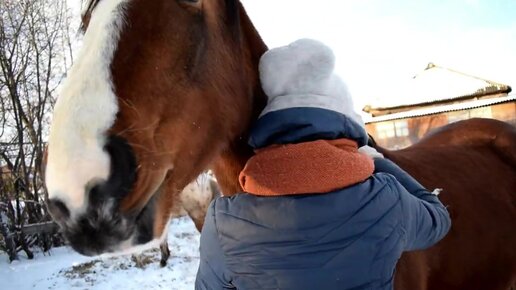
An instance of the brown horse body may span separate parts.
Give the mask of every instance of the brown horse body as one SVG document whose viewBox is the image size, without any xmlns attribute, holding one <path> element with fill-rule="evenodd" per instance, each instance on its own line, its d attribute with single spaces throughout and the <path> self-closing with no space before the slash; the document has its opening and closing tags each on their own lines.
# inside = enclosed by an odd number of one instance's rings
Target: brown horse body
<svg viewBox="0 0 516 290">
<path fill-rule="evenodd" d="M 516 213 L 516 128 L 499 121 L 484 119 L 473 119 L 446 126 L 409 148 L 397 151 L 383 150 L 384 155 L 398 164 L 429 189 L 443 188 L 440 198 L 447 207 L 452 219 L 452 228 L 446 237 L 435 246 L 427 250 L 408 253 L 403 255 L 398 265 L 396 277 L 396 289 L 510 289 L 516 282 Z"/>
<path fill-rule="evenodd" d="M 267 49 L 238 0 L 91 0 L 84 18 L 86 53 L 76 61 L 55 110 L 50 139 L 46 178 L 50 197 L 49 208 L 73 247 L 84 254 L 93 255 L 124 250 L 162 237 L 169 216 L 180 201 L 180 191 L 206 168 L 212 168 L 223 193 L 230 195 L 241 191 L 238 181 L 238 175 L 253 152 L 246 142 L 250 126 L 265 105 L 266 97 L 261 88 L 258 75 L 258 61 Z M 429 250 L 405 254 L 400 261 L 396 277 L 396 288 L 409 290 L 446 289 L 506 289 L 514 285 L 516 277 L 515 140 L 514 128 L 497 121 L 473 120 L 451 125 L 414 146 L 400 151 L 384 153 L 429 188 L 443 188 L 442 201 L 449 206 L 453 222 L 449 236 Z"/>
</svg>

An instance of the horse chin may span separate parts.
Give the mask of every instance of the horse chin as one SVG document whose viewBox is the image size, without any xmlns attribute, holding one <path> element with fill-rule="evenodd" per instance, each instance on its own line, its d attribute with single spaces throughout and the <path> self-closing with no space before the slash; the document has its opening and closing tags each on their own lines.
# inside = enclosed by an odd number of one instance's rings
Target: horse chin
<svg viewBox="0 0 516 290">
<path fill-rule="evenodd" d="M 117 216 L 109 220 L 101 220 L 91 216 L 81 216 L 74 225 L 69 225 L 61 227 L 63 235 L 73 249 L 85 256 L 95 256 L 105 253 L 118 251 L 120 245 L 132 240 L 135 230 L 135 226 L 131 224 L 126 218 L 121 218 Z"/>
<path fill-rule="evenodd" d="M 153 231 L 154 225 L 154 218 L 153 214 L 155 205 L 154 197 L 144 208 L 136 220 L 135 228 L 130 238 L 120 243 L 114 250 L 106 252 L 102 256 L 110 257 L 138 253 L 150 249 L 159 247 L 162 242 L 166 237 L 168 232 L 168 222 L 162 233 L 156 233 Z"/>
<path fill-rule="evenodd" d="M 73 249 L 82 254 L 88 256 L 93 256 L 110 253 L 111 254 L 124 253 L 137 251 L 144 247 L 153 247 L 156 242 L 159 244 L 159 239 L 155 239 L 154 227 L 155 197 L 151 199 L 138 214 L 130 213 L 122 213 L 119 208 L 118 204 L 112 199 L 106 201 L 94 207 L 89 207 L 88 210 L 77 217 L 70 223 L 60 224 L 63 235 Z"/>
</svg>

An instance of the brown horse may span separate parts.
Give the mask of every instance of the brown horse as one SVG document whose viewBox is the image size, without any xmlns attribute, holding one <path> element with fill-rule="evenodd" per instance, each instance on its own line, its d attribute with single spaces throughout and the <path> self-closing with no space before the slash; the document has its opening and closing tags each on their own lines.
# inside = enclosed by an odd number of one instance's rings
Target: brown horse
<svg viewBox="0 0 516 290">
<path fill-rule="evenodd" d="M 187 1 L 99 0 L 90 3 L 84 17 L 85 32 L 82 50 L 70 72 L 55 107 L 49 140 L 46 173 L 46 183 L 49 194 L 49 208 L 70 244 L 79 252 L 89 255 L 126 250 L 159 239 L 164 232 L 170 212 L 178 201 L 180 191 L 207 167 L 213 168 L 224 193 L 236 192 L 240 189 L 236 182 L 239 171 L 252 152 L 246 145 L 246 133 L 251 123 L 258 115 L 266 100 L 261 89 L 256 69 L 260 57 L 266 49 L 238 1 Z"/>
<path fill-rule="evenodd" d="M 49 193 L 49 208 L 74 249 L 88 255 L 121 251 L 152 242 L 162 236 L 171 210 L 178 201 L 180 191 L 206 168 L 212 168 L 224 194 L 239 193 L 238 174 L 253 153 L 246 143 L 248 130 L 267 101 L 258 79 L 258 60 L 267 49 L 238 0 L 91 0 L 84 14 L 83 23 L 85 31 L 83 49 L 70 72 L 55 107 L 49 143 L 46 182 Z M 468 137 L 474 132 L 452 128 L 427 140 L 439 140 L 399 152 L 385 153 L 430 187 L 444 187 L 443 198 L 450 207 L 454 220 L 453 230 L 443 242 L 428 251 L 405 255 L 400 262 L 397 276 L 399 289 L 507 289 L 516 277 L 515 234 L 510 228 L 516 218 L 514 206 L 514 166 L 491 149 L 489 138 Z M 461 143 L 438 135 L 461 135 Z M 511 142 L 507 147 L 511 155 L 516 151 Z M 499 132 L 497 124 L 485 132 Z M 514 131 L 506 134 L 514 142 Z"/>
<path fill-rule="evenodd" d="M 409 148 L 397 151 L 390 151 L 378 148 L 383 154 L 406 170 L 426 187 L 431 189 L 443 188 L 440 199 L 448 207 L 452 220 L 452 228 L 446 237 L 435 246 L 427 250 L 405 253 L 398 264 L 395 284 L 397 289 L 510 289 L 516 286 L 516 209 L 516 128 L 503 122 L 487 119 L 472 119 L 445 126 Z"/>
</svg>

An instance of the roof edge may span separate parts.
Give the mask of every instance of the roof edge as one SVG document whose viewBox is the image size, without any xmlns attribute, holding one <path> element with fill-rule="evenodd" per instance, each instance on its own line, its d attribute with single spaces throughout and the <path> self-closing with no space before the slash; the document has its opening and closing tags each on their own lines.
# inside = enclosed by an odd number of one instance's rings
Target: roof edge
<svg viewBox="0 0 516 290">
<path fill-rule="evenodd" d="M 509 86 L 505 86 L 505 88 L 493 91 L 487 93 L 480 91 L 478 91 L 473 94 L 466 95 L 453 98 L 418 103 L 403 105 L 387 107 L 371 107 L 369 104 L 363 107 L 362 111 L 373 114 L 370 112 L 376 111 L 399 110 L 410 109 L 416 107 L 427 105 L 438 105 L 455 101 L 461 101 L 473 98 L 482 97 L 496 97 L 497 95 L 504 94 L 508 95 L 513 89 Z M 384 115 L 389 113 L 381 114 L 379 115 Z"/>
<path fill-rule="evenodd" d="M 449 112 L 457 111 L 466 110 L 500 104 L 516 101 L 516 95 L 508 95 L 502 97 L 478 100 L 474 100 L 466 103 L 451 104 L 439 106 L 431 108 L 425 108 L 417 110 L 400 112 L 384 115 L 379 116 L 375 116 L 365 119 L 365 124 L 369 124 L 381 122 L 397 120 L 432 115 Z"/>
<path fill-rule="evenodd" d="M 512 92 L 512 88 L 511 86 L 475 76 L 452 69 L 445 67 L 437 65 L 433 62 L 429 62 L 427 66 L 422 72 L 435 68 L 439 68 L 458 74 L 471 78 L 477 79 L 486 82 L 492 86 L 482 88 L 471 94 L 444 99 L 410 104 L 406 104 L 398 105 L 387 107 L 374 107 L 370 105 L 367 105 L 363 107 L 362 111 L 373 114 L 370 111 L 374 111 L 397 110 L 408 109 L 419 106 L 431 104 L 440 104 L 452 101 L 459 101 L 464 100 L 470 98 L 481 97 L 485 97 L 500 94 L 508 94 Z M 416 75 L 414 78 L 418 76 Z"/>
</svg>

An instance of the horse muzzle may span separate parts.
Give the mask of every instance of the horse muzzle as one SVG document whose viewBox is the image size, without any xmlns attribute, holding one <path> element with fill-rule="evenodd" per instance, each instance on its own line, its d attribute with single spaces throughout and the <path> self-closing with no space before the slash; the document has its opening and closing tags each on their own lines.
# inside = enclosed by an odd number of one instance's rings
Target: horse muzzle
<svg viewBox="0 0 516 290">
<path fill-rule="evenodd" d="M 93 256 L 108 253 L 116 253 L 124 251 L 131 247 L 148 243 L 152 241 L 154 237 L 153 229 L 154 221 L 154 213 L 155 202 L 153 198 L 139 213 L 123 213 L 120 211 L 118 201 L 112 198 L 93 201 L 91 197 L 86 210 L 84 213 L 71 217 L 64 204 L 59 201 L 48 201 L 48 207 L 61 229 L 63 235 L 73 249 L 82 254 L 88 256 Z"/>
<path fill-rule="evenodd" d="M 84 255 L 91 256 L 106 253 L 118 252 L 128 247 L 144 244 L 153 239 L 153 227 L 155 202 L 153 198 L 142 208 L 127 212 L 121 210 L 120 205 L 125 196 L 130 194 L 136 181 L 137 175 L 136 159 L 131 147 L 123 138 L 116 136 L 111 136 L 107 140 L 104 150 L 110 155 L 110 177 L 106 180 L 92 180 L 85 187 L 84 191 L 86 196 L 83 208 L 70 210 L 65 202 L 59 199 L 52 199 L 47 202 L 48 209 L 55 221 L 60 227 L 65 238 L 75 250 Z"/>
</svg>

